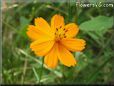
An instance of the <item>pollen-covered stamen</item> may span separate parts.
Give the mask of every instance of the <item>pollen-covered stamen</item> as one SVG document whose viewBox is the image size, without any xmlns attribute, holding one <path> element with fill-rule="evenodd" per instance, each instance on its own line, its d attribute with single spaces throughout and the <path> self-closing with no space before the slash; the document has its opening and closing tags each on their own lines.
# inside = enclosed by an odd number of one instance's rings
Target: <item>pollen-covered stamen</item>
<svg viewBox="0 0 114 86">
<path fill-rule="evenodd" d="M 65 29 L 65 28 L 61 26 L 57 28 L 56 27 L 55 35 L 55 39 L 58 40 L 63 39 L 61 38 L 66 38 L 66 32 L 69 31 Z"/>
<path fill-rule="evenodd" d="M 56 31 L 58 31 L 58 28 L 56 28 Z"/>
<path fill-rule="evenodd" d="M 66 33 L 68 30 L 65 30 Z"/>
</svg>

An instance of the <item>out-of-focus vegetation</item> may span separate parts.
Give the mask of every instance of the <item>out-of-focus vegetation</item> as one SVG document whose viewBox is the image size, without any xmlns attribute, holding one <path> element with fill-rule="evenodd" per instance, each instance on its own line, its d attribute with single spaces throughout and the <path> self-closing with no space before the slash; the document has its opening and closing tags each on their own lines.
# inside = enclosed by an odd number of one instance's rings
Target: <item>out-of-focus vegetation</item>
<svg viewBox="0 0 114 86">
<path fill-rule="evenodd" d="M 104 8 L 94 7 L 86 8 L 76 7 L 76 3 L 71 1 L 67 2 L 42 2 L 35 0 L 23 0 L 25 1 L 19 0 L 21 1 L 15 0 L 3 0 L 2 3 L 2 52 L 3 56 L 2 61 L 2 79 L 2 83 L 13 84 L 17 83 L 20 84 L 36 84 L 40 82 L 40 83 L 47 84 L 66 84 L 73 83 L 78 84 L 82 83 L 85 84 L 98 83 L 105 84 L 113 82 L 113 71 L 114 61 L 113 63 L 114 57 L 114 20 L 113 15 L 114 15 L 112 7 Z M 30 43 L 30 41 L 26 34 L 26 31 L 29 24 L 34 24 L 34 18 L 38 17 L 42 17 L 48 21 L 49 23 L 52 17 L 55 13 L 63 15 L 66 23 L 70 22 L 74 22 L 78 24 L 80 28 L 80 31 L 77 37 L 80 38 L 85 39 L 87 43 L 86 49 L 82 52 L 78 52 L 74 53 L 75 57 L 78 61 L 78 62 L 77 66 L 69 68 L 64 66 L 59 63 L 58 67 L 55 69 L 50 69 L 43 67 L 42 69 L 42 58 L 36 57 L 29 47 Z"/>
</svg>

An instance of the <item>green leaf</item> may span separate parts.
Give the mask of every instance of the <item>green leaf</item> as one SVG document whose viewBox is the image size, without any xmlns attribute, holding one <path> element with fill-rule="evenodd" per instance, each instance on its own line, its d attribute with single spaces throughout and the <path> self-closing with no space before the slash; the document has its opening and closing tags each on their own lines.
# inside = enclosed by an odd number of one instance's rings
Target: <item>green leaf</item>
<svg viewBox="0 0 114 86">
<path fill-rule="evenodd" d="M 22 16 L 20 18 L 20 25 L 19 29 L 20 27 L 20 32 L 22 36 L 26 37 L 26 33 L 27 27 L 30 21 L 30 20 Z"/>
<path fill-rule="evenodd" d="M 29 21 L 29 20 L 22 16 L 20 18 L 20 27 L 24 28 L 28 25 Z"/>
<path fill-rule="evenodd" d="M 80 25 L 80 29 L 84 31 L 93 31 L 97 32 L 98 31 L 103 32 L 101 31 L 105 32 L 110 28 L 112 27 L 113 23 L 113 17 L 99 16 L 97 17 L 96 17 L 88 21 L 83 23 Z"/>
<path fill-rule="evenodd" d="M 107 31 L 109 29 L 113 26 L 113 17 L 99 16 L 97 17 L 96 17 L 90 20 L 85 22 L 80 25 L 80 29 L 85 32 L 89 35 L 95 40 L 97 40 L 102 37 L 103 37 L 103 33 L 104 35 Z"/>
</svg>

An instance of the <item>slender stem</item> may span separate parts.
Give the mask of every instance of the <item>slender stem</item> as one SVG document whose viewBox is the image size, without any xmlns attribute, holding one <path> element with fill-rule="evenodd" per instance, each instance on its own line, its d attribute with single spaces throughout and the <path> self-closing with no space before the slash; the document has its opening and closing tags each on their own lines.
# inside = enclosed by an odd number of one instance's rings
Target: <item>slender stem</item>
<svg viewBox="0 0 114 86">
<path fill-rule="evenodd" d="M 41 80 L 43 72 L 43 70 L 44 58 L 42 56 L 42 61 L 41 70 L 39 76 L 39 84 L 41 84 Z"/>
<path fill-rule="evenodd" d="M 24 84 L 24 80 L 26 72 L 27 66 L 27 59 L 25 59 L 23 70 L 23 75 L 22 73 L 21 80 L 22 84 Z"/>
</svg>

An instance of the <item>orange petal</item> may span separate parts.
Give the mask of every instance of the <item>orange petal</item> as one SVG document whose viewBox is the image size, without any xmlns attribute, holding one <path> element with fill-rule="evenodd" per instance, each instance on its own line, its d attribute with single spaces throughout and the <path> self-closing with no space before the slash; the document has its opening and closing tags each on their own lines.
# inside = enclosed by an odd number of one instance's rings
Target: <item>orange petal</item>
<svg viewBox="0 0 114 86">
<path fill-rule="evenodd" d="M 81 51 L 85 48 L 86 42 L 85 44 L 85 40 L 81 39 L 76 39 L 70 38 L 66 38 L 61 40 L 62 45 L 64 45 L 68 50 L 75 51 Z"/>
<path fill-rule="evenodd" d="M 52 37 L 50 37 L 41 31 L 36 27 L 32 25 L 29 25 L 28 29 L 27 34 L 33 41 L 41 39 L 52 39 Z"/>
<path fill-rule="evenodd" d="M 58 57 L 62 64 L 63 64 L 69 67 L 71 66 L 75 66 L 76 62 L 75 58 L 74 57 L 71 53 L 72 52 L 70 52 L 63 46 L 59 44 L 58 47 Z"/>
<path fill-rule="evenodd" d="M 54 34 L 53 32 L 52 34 L 52 31 L 49 25 L 45 19 L 44 21 L 44 19 L 40 17 L 35 19 L 35 24 L 37 28 L 46 34 L 52 37 Z"/>
<path fill-rule="evenodd" d="M 43 56 L 47 54 L 53 46 L 54 45 L 54 41 L 53 40 L 49 41 L 44 41 L 43 43 L 43 40 L 39 42 L 39 41 L 40 40 L 36 41 L 32 43 L 31 42 L 30 48 L 34 51 L 37 56 Z"/>
<path fill-rule="evenodd" d="M 62 27 L 60 28 L 64 27 L 64 18 L 60 15 L 57 14 L 53 16 L 51 20 L 51 27 L 54 31 L 57 27 L 58 28 Z"/>
<path fill-rule="evenodd" d="M 50 68 L 55 68 L 57 66 L 58 62 L 57 52 L 57 48 L 56 43 L 53 47 L 45 57 L 44 59 L 44 63 Z"/>
<path fill-rule="evenodd" d="M 71 24 L 67 24 L 65 27 L 66 31 L 67 31 L 65 35 L 67 36 L 65 37 L 71 38 L 75 36 L 76 36 L 79 31 L 79 30 L 78 26 L 74 23 L 69 23 Z"/>
</svg>

